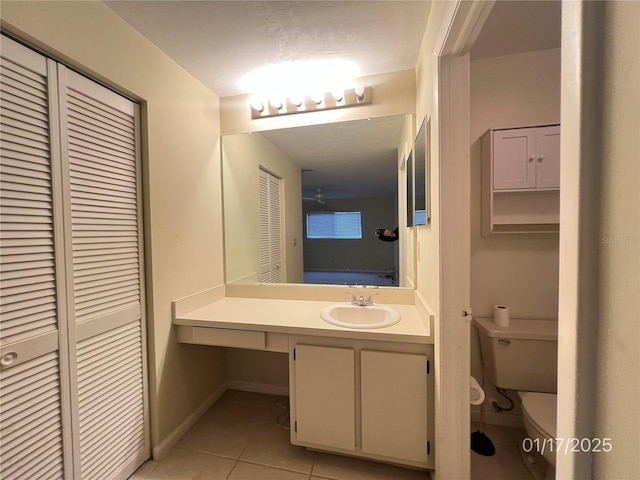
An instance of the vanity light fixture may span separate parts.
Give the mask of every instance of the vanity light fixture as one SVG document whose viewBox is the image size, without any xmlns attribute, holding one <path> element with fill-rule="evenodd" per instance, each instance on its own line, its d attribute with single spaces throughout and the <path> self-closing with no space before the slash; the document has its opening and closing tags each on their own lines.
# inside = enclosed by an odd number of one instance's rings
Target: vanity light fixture
<svg viewBox="0 0 640 480">
<path fill-rule="evenodd" d="M 359 86 L 354 88 L 333 91 L 328 93 L 316 93 L 304 96 L 300 95 L 292 95 L 285 98 L 276 99 L 272 98 L 267 101 L 256 98 L 251 103 L 251 115 L 252 119 L 264 118 L 282 115 L 326 110 L 349 107 L 368 104 L 372 104 L 372 86 L 365 87 Z"/>
</svg>

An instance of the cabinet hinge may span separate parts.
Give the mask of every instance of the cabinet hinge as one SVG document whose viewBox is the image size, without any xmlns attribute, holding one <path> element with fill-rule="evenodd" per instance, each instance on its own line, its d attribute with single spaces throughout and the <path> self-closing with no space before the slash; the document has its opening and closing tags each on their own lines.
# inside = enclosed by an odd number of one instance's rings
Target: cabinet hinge
<svg viewBox="0 0 640 480">
<path fill-rule="evenodd" d="M 426 368 L 427 374 L 430 374 L 430 362 L 428 359 L 426 363 Z"/>
<path fill-rule="evenodd" d="M 430 455 L 430 443 L 431 442 L 427 441 L 427 455 Z"/>
</svg>

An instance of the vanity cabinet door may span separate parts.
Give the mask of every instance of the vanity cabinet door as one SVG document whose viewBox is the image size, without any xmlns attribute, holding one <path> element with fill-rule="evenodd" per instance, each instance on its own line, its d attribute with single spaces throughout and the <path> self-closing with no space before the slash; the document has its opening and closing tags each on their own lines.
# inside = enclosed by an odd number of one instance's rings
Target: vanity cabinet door
<svg viewBox="0 0 640 480">
<path fill-rule="evenodd" d="M 361 354 L 361 403 L 362 425 L 362 449 L 364 453 L 404 459 L 419 462 L 426 462 L 428 453 L 427 438 L 427 357 L 423 355 L 363 350 Z"/>
<path fill-rule="evenodd" d="M 294 370 L 295 374 L 295 402 L 296 412 L 295 425 L 297 441 L 302 443 L 328 446 L 348 450 L 355 451 L 355 353 L 353 349 L 305 345 L 298 344 L 295 348 Z"/>
</svg>

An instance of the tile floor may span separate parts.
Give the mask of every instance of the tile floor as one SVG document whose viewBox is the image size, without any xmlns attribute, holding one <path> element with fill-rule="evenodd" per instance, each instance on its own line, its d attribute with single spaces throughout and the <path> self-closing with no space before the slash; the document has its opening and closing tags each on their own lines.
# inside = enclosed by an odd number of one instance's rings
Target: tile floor
<svg viewBox="0 0 640 480">
<path fill-rule="evenodd" d="M 430 477 L 426 472 L 392 465 L 307 450 L 289 443 L 289 430 L 279 425 L 287 419 L 286 409 L 282 406 L 288 399 L 275 396 L 230 390 L 225 393 L 179 442 L 163 461 L 150 461 L 140 467 L 129 480 L 319 480 L 323 479 L 346 480 L 425 480 Z M 531 480 L 521 463 L 516 448 L 520 433 L 517 429 L 487 426 L 485 430 L 496 446 L 497 454 L 493 457 L 483 457 L 472 452 L 472 479 L 513 480 L 519 479 Z"/>
</svg>

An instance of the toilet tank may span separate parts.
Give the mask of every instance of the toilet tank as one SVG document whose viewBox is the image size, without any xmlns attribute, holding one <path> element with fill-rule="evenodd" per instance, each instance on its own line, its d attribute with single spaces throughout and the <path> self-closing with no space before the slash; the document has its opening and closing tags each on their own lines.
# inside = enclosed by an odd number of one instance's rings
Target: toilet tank
<svg viewBox="0 0 640 480">
<path fill-rule="evenodd" d="M 495 324 L 491 318 L 475 318 L 474 322 L 478 329 L 483 360 L 487 365 L 487 376 L 497 387 L 515 390 L 556 393 L 557 389 L 557 341 L 558 323 L 554 320 L 511 319 L 508 327 L 502 327 Z"/>
</svg>

